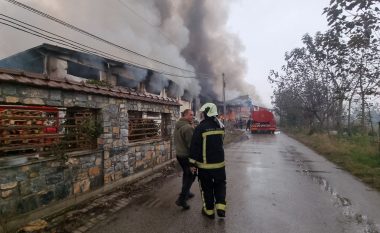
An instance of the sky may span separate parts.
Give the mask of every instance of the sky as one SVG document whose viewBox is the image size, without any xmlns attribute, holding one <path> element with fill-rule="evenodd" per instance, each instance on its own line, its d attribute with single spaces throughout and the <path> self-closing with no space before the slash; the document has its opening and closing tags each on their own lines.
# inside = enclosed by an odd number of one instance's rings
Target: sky
<svg viewBox="0 0 380 233">
<path fill-rule="evenodd" d="M 247 94 L 246 91 L 256 90 L 254 97 L 254 104 L 271 107 L 271 96 L 273 91 L 267 79 L 270 69 L 279 70 L 284 63 L 284 53 L 301 45 L 301 38 L 306 33 L 313 35 L 318 31 L 325 31 L 327 27 L 326 19 L 322 12 L 324 7 L 328 6 L 330 0 L 227 0 L 217 2 L 221 5 L 215 5 L 216 1 L 193 1 L 202 4 L 204 26 L 216 30 L 201 39 L 206 39 L 205 54 L 209 54 L 214 66 L 212 70 L 226 69 L 226 85 L 230 87 L 237 84 L 232 74 L 238 72 L 250 84 L 255 86 L 246 88 L 239 86 L 242 91 L 238 92 L 234 91 L 227 92 L 226 99 L 230 99 L 238 95 Z M 182 17 L 183 9 L 187 3 L 174 1 L 174 8 L 172 8 L 172 17 L 168 18 L 165 22 L 161 22 L 160 13 L 153 0 L 116 0 L 112 1 L 94 0 L 89 1 L 61 0 L 20 0 L 20 1 L 57 17 L 111 41 L 125 46 L 141 53 L 177 66 L 193 69 L 181 52 L 193 38 L 199 38 L 193 35 L 198 32 L 189 27 Z M 0 12 L 17 18 L 77 41 L 84 41 L 88 45 L 118 54 L 119 51 L 89 39 L 78 33 L 70 31 L 63 27 L 3 1 L 0 5 Z M 33 36 L 0 25 L 0 59 L 15 53 L 46 42 Z M 185 87 L 194 90 L 198 88 L 198 84 L 184 79 L 178 79 Z M 161 36 L 157 36 L 158 31 L 151 25 L 161 25 L 160 31 L 171 37 L 170 41 Z M 138 18 L 125 6 L 129 6 L 146 19 Z M 133 60 L 140 61 L 130 54 L 119 54 Z M 229 51 L 221 49 L 224 45 L 230 45 Z M 220 80 L 215 80 L 213 85 L 222 85 Z M 189 13 L 194 6 L 189 5 L 187 9 Z M 217 43 L 209 43 L 215 38 Z M 209 33 L 209 28 L 203 32 Z M 222 89 L 216 86 L 216 90 Z M 196 40 L 193 44 L 198 45 Z"/>
<path fill-rule="evenodd" d="M 286 51 L 290 51 L 295 48 L 302 46 L 301 39 L 304 34 L 308 33 L 313 35 L 318 31 L 327 31 L 327 21 L 325 15 L 322 15 L 323 8 L 328 6 L 330 0 L 238 0 L 231 5 L 228 23 L 228 29 L 232 32 L 237 34 L 245 48 L 243 55 L 247 60 L 248 69 L 246 77 L 246 81 L 254 85 L 263 105 L 271 107 L 271 96 L 273 91 L 267 79 L 270 70 L 279 70 L 284 63 L 284 55 Z"/>
</svg>

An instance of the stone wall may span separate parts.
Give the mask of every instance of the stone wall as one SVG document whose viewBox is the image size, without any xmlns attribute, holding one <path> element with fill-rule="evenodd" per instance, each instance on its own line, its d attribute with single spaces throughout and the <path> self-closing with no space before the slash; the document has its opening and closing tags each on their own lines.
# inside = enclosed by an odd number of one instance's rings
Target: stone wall
<svg viewBox="0 0 380 233">
<path fill-rule="evenodd" d="M 112 149 L 104 152 L 104 183 L 107 184 L 140 171 L 150 168 L 169 160 L 173 157 L 173 153 L 169 150 L 171 149 L 170 141 L 163 140 L 161 141 L 156 141 L 149 143 L 136 143 L 124 149 Z"/>
<path fill-rule="evenodd" d="M 24 214 L 56 202 L 61 202 L 68 198 L 98 189 L 136 173 L 153 167 L 175 157 L 171 139 L 162 139 L 145 142 L 128 143 L 128 110 L 166 113 L 171 123 L 168 127 L 169 132 L 173 131 L 175 122 L 179 115 L 179 106 L 167 105 L 107 97 L 107 96 L 85 94 L 81 92 L 77 92 L 54 89 L 45 89 L 16 84 L 0 83 L 0 104 L 40 105 L 62 107 L 81 107 L 97 109 L 103 126 L 103 134 L 97 139 L 98 146 L 97 150 L 76 152 L 69 154 L 69 159 L 64 161 L 51 157 L 41 158 L 36 161 L 27 160 L 13 164 L 0 163 L 0 213 L 3 222 L 19 215 Z"/>
<path fill-rule="evenodd" d="M 26 163 L 24 165 L 3 167 L 0 168 L 0 190 L 1 194 L 0 205 L 1 216 L 10 217 L 25 213 L 50 204 L 52 202 L 63 200 L 72 195 L 77 195 L 81 193 L 96 189 L 103 185 L 102 166 L 101 167 L 102 156 L 102 152 L 91 152 L 83 153 L 79 156 L 73 156 L 67 161 L 61 161 L 51 158 L 44 161 L 38 161 Z"/>
</svg>

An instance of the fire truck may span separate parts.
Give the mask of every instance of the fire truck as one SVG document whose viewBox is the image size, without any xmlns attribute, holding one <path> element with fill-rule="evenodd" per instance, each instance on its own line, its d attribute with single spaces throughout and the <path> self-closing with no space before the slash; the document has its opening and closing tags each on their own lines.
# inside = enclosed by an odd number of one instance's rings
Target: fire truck
<svg viewBox="0 0 380 233">
<path fill-rule="evenodd" d="M 252 134 L 259 133 L 269 133 L 273 134 L 276 130 L 276 122 L 273 113 L 271 112 L 267 109 L 263 108 L 260 108 L 257 110 L 252 111 L 251 115 L 251 119 L 252 121 L 250 129 Z"/>
</svg>

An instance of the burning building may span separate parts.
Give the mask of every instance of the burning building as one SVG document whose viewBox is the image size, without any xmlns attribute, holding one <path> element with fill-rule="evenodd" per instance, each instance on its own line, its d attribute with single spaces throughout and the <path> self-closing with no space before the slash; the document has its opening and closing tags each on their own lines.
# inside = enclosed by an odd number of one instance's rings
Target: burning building
<svg viewBox="0 0 380 233">
<path fill-rule="evenodd" d="M 42 216 L 47 207 L 51 213 L 61 210 L 67 203 L 76 204 L 78 199 L 84 200 L 118 185 L 122 184 L 145 173 L 168 163 L 175 157 L 171 138 L 175 122 L 180 116 L 181 108 L 192 108 L 192 94 L 177 83 L 162 75 L 149 70 L 94 55 L 45 44 L 0 60 L 0 194 L 0 212 L 8 227 L 18 225 Z M 33 211 L 33 215 L 27 215 Z"/>
<path fill-rule="evenodd" d="M 249 95 L 243 95 L 245 96 L 240 96 L 236 98 L 226 101 L 226 116 L 222 115 L 221 117 L 227 121 L 238 121 L 240 120 L 247 121 L 250 117 L 253 107 L 253 102 Z M 219 103 L 219 107 L 222 109 L 221 103 Z"/>
<path fill-rule="evenodd" d="M 69 81 L 99 84 L 129 88 L 137 92 L 158 97 L 177 99 L 182 104 L 181 110 L 191 107 L 194 98 L 193 93 L 163 75 L 148 69 L 109 59 L 90 54 L 51 45 L 47 44 L 35 47 L 7 58 L 0 60 L 0 67 L 19 70 L 21 71 L 35 73 L 42 73 L 47 75 L 51 78 L 60 78 Z"/>
</svg>

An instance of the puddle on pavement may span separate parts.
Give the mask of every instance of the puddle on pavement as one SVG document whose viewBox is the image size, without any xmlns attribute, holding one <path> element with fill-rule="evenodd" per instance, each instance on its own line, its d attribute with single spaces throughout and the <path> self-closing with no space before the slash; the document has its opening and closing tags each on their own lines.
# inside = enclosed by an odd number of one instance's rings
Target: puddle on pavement
<svg viewBox="0 0 380 233">
<path fill-rule="evenodd" d="M 354 223 L 358 225 L 361 229 L 363 233 L 380 233 L 376 225 L 365 215 L 356 212 L 352 206 L 351 201 L 347 198 L 337 193 L 327 180 L 316 174 L 326 173 L 330 173 L 330 172 L 314 170 L 310 169 L 311 160 L 304 160 L 296 157 L 302 157 L 301 153 L 297 152 L 295 147 L 290 146 L 288 151 L 279 151 L 284 156 L 286 161 L 294 162 L 299 169 L 295 171 L 301 174 L 305 175 L 311 178 L 313 182 L 319 185 L 322 191 L 327 192 L 331 196 L 333 204 L 337 208 L 341 209 L 342 213 L 346 218 L 348 222 Z"/>
<path fill-rule="evenodd" d="M 253 161 L 241 160 L 235 160 L 227 159 L 226 161 L 231 163 L 246 164 L 250 164 L 254 165 L 256 163 L 251 162 Z"/>
<path fill-rule="evenodd" d="M 343 214 L 347 219 L 349 222 L 353 222 L 362 227 L 362 232 L 367 233 L 379 233 L 378 229 L 374 223 L 365 215 L 358 213 L 352 208 L 352 204 L 350 200 L 348 198 L 344 197 L 337 193 L 325 178 L 313 175 L 309 173 L 309 174 L 313 181 L 320 185 L 321 189 L 331 195 L 334 205 L 335 206 L 341 209 Z"/>
<path fill-rule="evenodd" d="M 313 170 L 309 170 L 303 169 L 305 170 L 296 170 L 296 172 L 299 172 L 302 173 L 300 172 L 305 173 L 329 173 L 331 172 L 323 171 Z"/>
<path fill-rule="evenodd" d="M 305 163 L 312 163 L 316 161 L 308 160 L 300 160 L 300 162 Z"/>
<path fill-rule="evenodd" d="M 258 154 L 262 154 L 262 152 L 256 151 L 246 151 L 232 150 L 224 150 L 226 151 L 230 151 L 236 153 L 243 153 Z"/>
<path fill-rule="evenodd" d="M 312 163 L 316 161 L 308 160 L 297 160 L 293 158 L 288 158 L 286 159 L 284 160 L 286 161 L 295 162 L 308 163 Z"/>
</svg>

